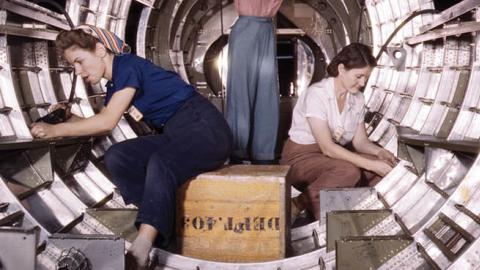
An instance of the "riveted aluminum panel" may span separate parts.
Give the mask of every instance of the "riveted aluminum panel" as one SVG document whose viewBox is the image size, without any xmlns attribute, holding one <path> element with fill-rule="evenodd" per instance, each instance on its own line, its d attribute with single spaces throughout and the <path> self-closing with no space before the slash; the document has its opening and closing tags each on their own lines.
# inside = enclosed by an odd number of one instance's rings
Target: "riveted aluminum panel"
<svg viewBox="0 0 480 270">
<path fill-rule="evenodd" d="M 131 242 L 135 238 L 137 234 L 137 230 L 134 225 L 135 220 L 138 212 L 136 209 L 87 209 L 86 213 L 92 217 L 93 217 L 103 225 L 113 232 L 117 236 L 119 236 Z"/>
<path fill-rule="evenodd" d="M 417 243 L 413 243 L 409 245 L 409 246 L 398 253 L 377 269 L 379 270 L 396 269 L 409 269 L 426 270 L 430 270 L 431 267 L 425 260 L 418 251 L 416 244 Z"/>
<path fill-rule="evenodd" d="M 362 236 L 372 228 L 374 227 L 387 217 L 391 215 L 391 210 L 355 210 L 353 211 L 332 211 L 327 213 L 327 252 L 335 250 L 336 243 L 344 237 L 355 236 Z"/>
<path fill-rule="evenodd" d="M 401 227 L 398 223 L 394 215 L 390 215 L 377 224 L 369 229 L 369 230 L 365 232 L 365 236 L 386 235 L 400 235 L 404 234 L 404 233 Z"/>
<path fill-rule="evenodd" d="M 408 247 L 413 241 L 413 239 L 406 237 L 392 236 L 382 237 L 379 236 L 375 237 L 369 237 L 347 238 L 336 242 L 336 265 L 335 269 L 340 270 L 354 269 L 363 270 L 377 269 L 397 254 Z"/>
<path fill-rule="evenodd" d="M 360 203 L 365 200 L 372 195 L 374 195 L 374 188 L 329 188 L 327 189 L 321 189 L 319 199 L 320 197 L 320 215 L 319 224 L 325 224 L 326 220 L 326 214 L 331 211 L 342 210 L 350 210 Z"/>
</svg>

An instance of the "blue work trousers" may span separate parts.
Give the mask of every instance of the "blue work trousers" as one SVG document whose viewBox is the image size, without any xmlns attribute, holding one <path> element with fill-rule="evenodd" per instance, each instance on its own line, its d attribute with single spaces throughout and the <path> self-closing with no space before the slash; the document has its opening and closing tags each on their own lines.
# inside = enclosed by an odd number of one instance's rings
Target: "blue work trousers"
<svg viewBox="0 0 480 270">
<path fill-rule="evenodd" d="M 158 229 L 160 237 L 156 241 L 157 245 L 167 246 L 173 233 L 175 213 L 176 190 L 189 179 L 203 172 L 219 168 L 230 155 L 232 139 L 232 135 L 226 122 L 221 113 L 205 98 L 196 92 L 193 97 L 189 98 L 169 120 L 164 127 L 162 134 L 145 136 L 124 141 L 113 145 L 105 154 L 105 163 L 114 183 L 118 188 L 125 202 L 135 204 L 140 208 L 135 222 L 137 226 L 142 223 L 151 225 Z"/>
<path fill-rule="evenodd" d="M 275 150 L 279 121 L 279 105 L 278 72 L 276 57 L 276 41 L 273 24 L 271 18 L 240 16 L 232 28 L 229 38 L 229 57 L 227 81 L 227 120 L 232 131 L 234 140 L 233 151 L 233 158 L 245 158 L 249 156 L 253 160 L 275 160 Z"/>
</svg>

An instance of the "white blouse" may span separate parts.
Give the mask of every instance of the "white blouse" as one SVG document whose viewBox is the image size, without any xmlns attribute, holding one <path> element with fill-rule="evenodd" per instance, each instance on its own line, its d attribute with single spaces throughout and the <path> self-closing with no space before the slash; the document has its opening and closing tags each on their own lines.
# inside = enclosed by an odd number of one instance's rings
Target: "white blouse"
<svg viewBox="0 0 480 270">
<path fill-rule="evenodd" d="M 345 145 L 352 141 L 357 129 L 358 125 L 364 121 L 365 109 L 365 103 L 363 93 L 359 92 L 355 94 L 348 92 L 342 113 L 340 113 L 338 107 L 334 89 L 334 77 L 329 77 L 312 85 L 305 91 L 300 96 L 294 108 L 292 119 L 292 125 L 289 132 L 290 139 L 294 142 L 300 144 L 312 144 L 317 143 L 315 139 L 308 123 L 307 118 L 311 117 L 320 119 L 328 122 L 328 126 L 333 140 L 341 145 Z"/>
</svg>

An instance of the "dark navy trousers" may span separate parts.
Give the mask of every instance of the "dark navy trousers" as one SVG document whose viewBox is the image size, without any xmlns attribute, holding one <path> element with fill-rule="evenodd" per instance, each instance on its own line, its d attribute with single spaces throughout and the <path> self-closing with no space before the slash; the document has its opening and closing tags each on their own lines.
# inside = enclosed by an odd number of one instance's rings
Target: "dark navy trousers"
<svg viewBox="0 0 480 270">
<path fill-rule="evenodd" d="M 165 246 L 169 243 L 174 230 L 176 190 L 189 179 L 203 172 L 219 168 L 230 155 L 232 142 L 232 134 L 222 114 L 205 98 L 196 92 L 193 97 L 189 98 L 166 123 L 161 134 L 140 137 L 115 144 L 105 153 L 105 163 L 114 183 L 118 187 L 125 202 L 136 204 L 139 208 L 136 225 L 143 223 L 151 225 L 158 229 L 160 236 L 155 243 Z"/>
</svg>

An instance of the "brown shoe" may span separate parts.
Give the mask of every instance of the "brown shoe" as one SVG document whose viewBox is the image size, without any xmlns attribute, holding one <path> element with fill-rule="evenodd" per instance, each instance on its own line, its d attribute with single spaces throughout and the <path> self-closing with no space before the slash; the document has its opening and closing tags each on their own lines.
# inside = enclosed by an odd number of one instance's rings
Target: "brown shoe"
<svg viewBox="0 0 480 270">
<path fill-rule="evenodd" d="M 291 199 L 291 224 L 295 223 L 294 222 L 305 208 L 300 201 L 300 200 L 299 196 L 298 196 Z"/>
</svg>

